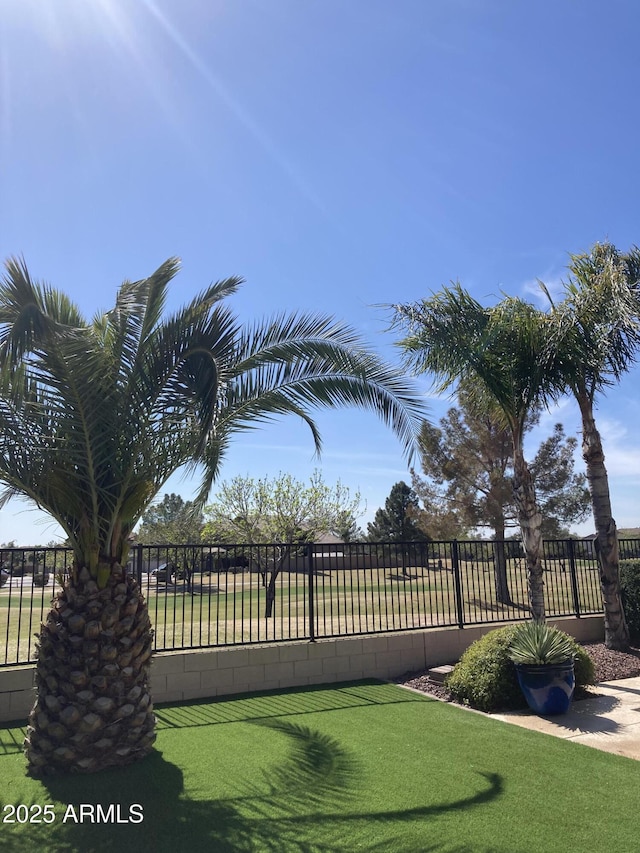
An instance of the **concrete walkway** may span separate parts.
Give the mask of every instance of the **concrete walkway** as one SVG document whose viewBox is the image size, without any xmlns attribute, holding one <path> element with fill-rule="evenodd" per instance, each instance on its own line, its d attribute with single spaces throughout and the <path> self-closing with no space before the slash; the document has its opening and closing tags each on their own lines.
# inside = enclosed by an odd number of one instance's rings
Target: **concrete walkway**
<svg viewBox="0 0 640 853">
<path fill-rule="evenodd" d="M 529 711 L 510 712 L 489 715 L 499 720 L 556 736 L 599 749 L 640 760 L 640 677 L 629 679 L 600 683 L 589 689 L 598 695 L 573 703 L 568 714 L 552 717 L 540 717 Z"/>
</svg>

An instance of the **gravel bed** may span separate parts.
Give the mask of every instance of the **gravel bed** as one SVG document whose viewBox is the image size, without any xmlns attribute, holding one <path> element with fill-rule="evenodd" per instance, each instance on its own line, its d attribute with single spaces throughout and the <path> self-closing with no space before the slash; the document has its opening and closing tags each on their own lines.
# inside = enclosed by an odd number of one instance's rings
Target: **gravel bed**
<svg viewBox="0 0 640 853">
<path fill-rule="evenodd" d="M 603 643 L 594 643 L 583 646 L 594 662 L 596 684 L 609 681 L 640 676 L 640 648 L 632 647 L 626 652 L 615 651 L 607 649 Z M 396 683 L 422 691 L 443 700 L 451 702 L 455 701 L 445 686 L 434 682 L 429 678 L 426 672 L 410 673 L 397 679 Z M 578 700 L 594 694 L 592 687 L 591 691 L 583 690 L 577 690 L 574 698 Z"/>
</svg>

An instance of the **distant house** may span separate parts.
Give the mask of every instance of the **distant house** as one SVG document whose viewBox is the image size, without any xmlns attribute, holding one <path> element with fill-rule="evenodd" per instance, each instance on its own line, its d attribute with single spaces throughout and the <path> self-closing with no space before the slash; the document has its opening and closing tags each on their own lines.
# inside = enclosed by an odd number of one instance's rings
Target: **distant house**
<svg viewBox="0 0 640 853">
<path fill-rule="evenodd" d="M 313 553 L 314 557 L 322 558 L 331 557 L 344 557 L 344 551 L 335 547 L 344 544 L 344 540 L 337 536 L 329 532 L 325 532 L 316 535 L 313 545 Z M 325 548 L 321 546 L 330 546 Z"/>
<path fill-rule="evenodd" d="M 622 528 L 618 530 L 618 537 L 624 539 L 640 539 L 640 527 L 634 527 L 632 528 Z"/>
<path fill-rule="evenodd" d="M 618 529 L 617 534 L 620 545 L 619 554 L 620 559 L 625 559 L 637 556 L 638 549 L 636 540 L 640 539 L 640 528 L 626 528 Z M 576 543 L 576 555 L 584 559 L 596 559 L 597 556 L 595 542 L 597 535 L 595 533 L 588 536 L 580 538 Z M 632 542 L 625 544 L 625 540 L 634 540 Z"/>
</svg>

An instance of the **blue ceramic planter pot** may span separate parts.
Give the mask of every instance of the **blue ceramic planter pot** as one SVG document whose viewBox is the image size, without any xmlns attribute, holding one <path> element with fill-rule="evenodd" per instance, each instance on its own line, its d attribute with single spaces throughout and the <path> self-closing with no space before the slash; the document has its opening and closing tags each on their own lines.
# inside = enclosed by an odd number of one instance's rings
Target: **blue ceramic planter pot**
<svg viewBox="0 0 640 853">
<path fill-rule="evenodd" d="M 574 664 L 573 660 L 569 660 L 563 663 L 554 665 L 538 665 L 516 664 L 517 675 L 521 689 L 530 708 L 537 714 L 543 716 L 548 716 L 566 713 L 570 707 L 574 692 L 575 685 Z"/>
</svg>

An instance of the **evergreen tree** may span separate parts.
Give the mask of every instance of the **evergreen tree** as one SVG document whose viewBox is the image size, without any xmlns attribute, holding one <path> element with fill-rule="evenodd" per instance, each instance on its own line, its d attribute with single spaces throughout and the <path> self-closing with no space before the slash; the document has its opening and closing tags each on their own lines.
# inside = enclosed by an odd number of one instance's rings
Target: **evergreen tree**
<svg viewBox="0 0 640 853">
<path fill-rule="evenodd" d="M 478 404 L 478 396 L 469 393 L 463 384 L 458 391 L 458 408 L 451 408 L 437 428 L 425 422 L 420 433 L 419 442 L 424 478 L 413 472 L 412 486 L 424 507 L 421 517 L 421 525 L 431 533 L 441 516 L 451 530 L 467 531 L 481 526 L 491 529 L 494 540 L 496 595 L 499 602 L 511 603 L 503 541 L 507 538 L 507 531 L 518 524 L 512 484 L 513 470 L 513 445 L 510 432 L 491 412 Z M 568 535 L 566 525 L 580 521 L 587 515 L 590 504 L 585 475 L 574 473 L 575 437 L 566 437 L 562 424 L 556 424 L 552 435 L 541 444 L 530 467 L 542 516 L 541 531 L 545 538 L 561 538 Z M 525 422 L 525 432 L 538 423 L 538 412 L 532 412 Z M 444 538 L 459 538 L 465 534 L 459 532 Z"/>
<path fill-rule="evenodd" d="M 476 401 L 461 387 L 458 393 L 458 407 L 451 408 L 436 428 L 425 421 L 419 437 L 420 454 L 424 478 L 413 471 L 412 487 L 428 513 L 435 514 L 439 511 L 456 518 L 459 530 L 464 531 L 480 527 L 490 527 L 494 540 L 506 539 L 508 528 L 516 527 L 518 523 L 512 485 L 513 469 L 513 447 L 509 431 L 487 410 L 478 408 Z M 574 472 L 574 458 L 577 442 L 574 437 L 567 437 L 562 425 L 558 423 L 550 436 L 541 443 L 530 465 L 542 517 L 542 530 L 544 538 L 560 538 L 568 525 L 582 521 L 589 512 L 590 501 L 585 474 Z M 538 413 L 534 413 L 525 423 L 525 432 L 530 431 L 538 422 Z"/>
<path fill-rule="evenodd" d="M 389 542 L 405 542 L 426 541 L 430 539 L 417 522 L 417 517 L 420 511 L 418 499 L 414 491 L 404 481 L 399 481 L 392 488 L 383 508 L 379 508 L 375 514 L 374 521 L 368 524 L 368 541 Z"/>
</svg>

